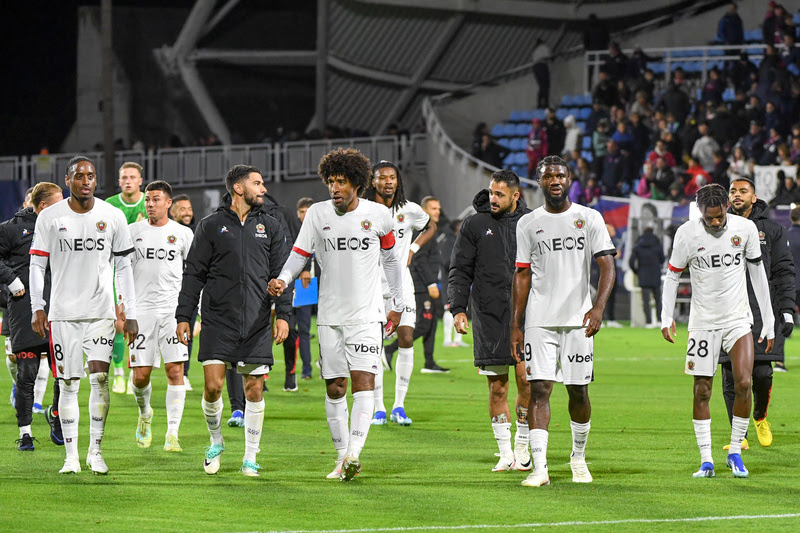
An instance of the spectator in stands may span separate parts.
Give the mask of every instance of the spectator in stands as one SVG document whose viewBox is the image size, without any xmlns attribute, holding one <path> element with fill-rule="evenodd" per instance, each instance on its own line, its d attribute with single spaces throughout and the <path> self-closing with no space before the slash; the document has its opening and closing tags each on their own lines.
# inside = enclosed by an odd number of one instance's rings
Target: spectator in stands
<svg viewBox="0 0 800 533">
<path fill-rule="evenodd" d="M 652 191 L 654 187 L 655 175 L 655 168 L 650 162 L 645 162 L 642 167 L 642 171 L 637 182 L 635 192 L 636 195 L 643 198 L 652 198 Z"/>
<path fill-rule="evenodd" d="M 542 127 L 540 119 L 534 118 L 532 121 L 532 128 L 528 136 L 528 142 L 526 148 L 526 153 L 529 161 L 528 168 L 528 179 L 535 179 L 535 174 L 536 166 L 541 159 L 546 157 L 548 149 L 548 141 L 546 132 Z"/>
<path fill-rule="evenodd" d="M 671 169 L 676 166 L 676 160 L 672 153 L 667 150 L 667 145 L 663 138 L 659 138 L 656 142 L 654 149 L 647 155 L 647 159 L 651 164 L 655 164 L 658 158 L 662 158 L 667 166 Z"/>
<path fill-rule="evenodd" d="M 602 174 L 600 180 L 603 194 L 612 196 L 625 197 L 630 192 L 631 182 L 628 159 L 621 151 L 616 141 L 612 139 L 607 142 L 607 153 L 603 160 Z"/>
<path fill-rule="evenodd" d="M 730 66 L 729 73 L 729 77 L 734 87 L 735 91 L 741 91 L 745 93 L 750 89 L 753 80 L 757 75 L 758 70 L 754 63 L 751 62 L 746 51 L 742 50 L 739 55 L 739 59 Z"/>
<path fill-rule="evenodd" d="M 472 155 L 490 165 L 497 168 L 503 168 L 503 161 L 508 154 L 509 151 L 494 141 L 490 134 L 483 134 L 481 138 L 481 142 L 477 149 L 473 149 Z"/>
<path fill-rule="evenodd" d="M 641 47 L 637 46 L 628 62 L 625 78 L 631 80 L 638 80 L 643 77 L 647 68 L 647 62 L 654 60 L 644 53 Z"/>
<path fill-rule="evenodd" d="M 549 65 L 552 58 L 552 49 L 539 37 L 536 42 L 532 53 L 533 73 L 538 86 L 537 107 L 541 109 L 549 107 L 550 75 Z"/>
<path fill-rule="evenodd" d="M 785 30 L 785 24 L 784 20 L 785 10 L 782 5 L 776 3 L 771 1 L 769 4 L 771 8 L 764 21 L 762 27 L 763 36 L 765 44 L 778 44 L 782 42 L 782 38 Z"/>
<path fill-rule="evenodd" d="M 484 122 L 480 122 L 476 127 L 473 132 L 473 153 L 481 145 L 483 136 L 490 133 L 487 124 Z"/>
<path fill-rule="evenodd" d="M 737 145 L 733 150 L 733 154 L 729 157 L 728 162 L 729 162 L 728 173 L 729 182 L 733 182 L 740 178 L 745 178 L 750 180 L 754 179 L 752 175 L 749 171 L 749 163 L 746 155 L 741 145 Z"/>
<path fill-rule="evenodd" d="M 721 79 L 719 70 L 715 67 L 714 67 L 708 71 L 708 77 L 702 89 L 701 98 L 703 102 L 712 102 L 715 106 L 722 102 L 722 96 L 725 89 L 725 85 Z"/>
<path fill-rule="evenodd" d="M 604 63 L 604 67 L 610 78 L 614 82 L 625 77 L 627 70 L 628 58 L 622 51 L 619 45 L 616 41 L 613 41 L 609 44 L 608 55 Z"/>
<path fill-rule="evenodd" d="M 608 110 L 600 99 L 593 99 L 592 109 L 586 123 L 587 131 L 591 133 L 595 131 L 600 120 L 603 119 L 609 120 L 610 118 Z"/>
<path fill-rule="evenodd" d="M 783 35 L 783 47 L 781 51 L 781 56 L 783 64 L 787 67 L 790 65 L 795 65 L 796 67 L 800 67 L 800 50 L 795 46 L 796 42 L 796 37 L 791 31 Z"/>
<path fill-rule="evenodd" d="M 689 203 L 689 199 L 684 196 L 683 190 L 683 186 L 680 180 L 675 180 L 669 189 L 669 193 L 668 200 L 681 205 L 685 205 Z"/>
<path fill-rule="evenodd" d="M 680 86 L 673 82 L 669 84 L 667 89 L 662 96 L 657 107 L 663 108 L 666 113 L 671 114 L 679 124 L 683 124 L 691 109 L 691 103 L 688 95 Z"/>
<path fill-rule="evenodd" d="M 739 144 L 743 151 L 746 159 L 750 160 L 759 161 L 764 153 L 764 145 L 766 141 L 766 135 L 759 120 L 751 120 L 750 125 L 749 132 L 743 137 Z"/>
<path fill-rule="evenodd" d="M 690 155 L 686 172 L 686 183 L 684 189 L 684 194 L 687 198 L 694 199 L 699 188 L 709 183 L 710 181 L 710 177 L 698 160 L 691 156 Z"/>
<path fill-rule="evenodd" d="M 632 112 L 629 116 L 630 117 L 629 128 L 633 137 L 633 146 L 631 154 L 632 165 L 638 169 L 642 164 L 648 149 L 651 145 L 651 132 L 642 119 L 640 114 L 636 112 Z"/>
<path fill-rule="evenodd" d="M 581 149 L 581 140 L 583 133 L 580 127 L 578 127 L 574 115 L 568 115 L 564 120 L 564 124 L 566 131 L 564 145 L 562 152 L 571 154 L 575 151 Z"/>
<path fill-rule="evenodd" d="M 569 200 L 573 203 L 582 205 L 586 205 L 585 204 L 584 192 L 585 188 L 581 180 L 576 176 L 578 175 L 573 174 L 568 193 Z"/>
<path fill-rule="evenodd" d="M 555 112 L 552 108 L 548 108 L 544 125 L 547 136 L 548 147 L 547 150 L 547 155 L 562 155 L 564 147 L 566 132 L 564 125 L 557 117 Z"/>
<path fill-rule="evenodd" d="M 757 160 L 759 165 L 777 165 L 779 162 L 779 156 L 778 152 L 779 146 L 783 143 L 783 139 L 779 132 L 773 128 L 769 130 L 769 135 L 763 146 L 764 150 L 760 158 Z"/>
<path fill-rule="evenodd" d="M 725 157 L 723 150 L 718 150 L 713 153 L 714 167 L 710 173 L 711 182 L 716 183 L 722 186 L 727 190 L 729 189 L 730 181 L 728 177 L 729 164 Z"/>
<path fill-rule="evenodd" d="M 728 6 L 727 11 L 719 21 L 717 32 L 716 41 L 729 45 L 739 45 L 744 43 L 744 33 L 742 20 L 738 14 L 736 4 L 732 2 Z"/>
<path fill-rule="evenodd" d="M 676 135 L 668 129 L 664 129 L 661 133 L 661 138 L 665 143 L 667 151 L 672 155 L 675 162 L 681 161 L 683 156 L 683 149 L 681 144 Z"/>
<path fill-rule="evenodd" d="M 770 100 L 765 103 L 764 124 L 767 131 L 774 129 L 780 134 L 782 135 L 786 133 L 781 115 L 778 111 L 776 104 Z"/>
<path fill-rule="evenodd" d="M 800 188 L 793 177 L 786 174 L 783 169 L 777 171 L 777 178 L 779 182 L 777 193 L 774 199 L 769 203 L 770 207 L 781 206 L 786 206 L 800 203 Z"/>
<path fill-rule="evenodd" d="M 618 96 L 615 81 L 612 80 L 604 65 L 599 72 L 599 80 L 593 91 L 593 100 L 599 100 L 602 105 L 608 108 L 618 103 Z"/>
<path fill-rule="evenodd" d="M 791 166 L 795 163 L 792 163 L 790 150 L 788 145 L 784 143 L 778 144 L 778 160 L 777 164 L 781 166 Z"/>
<path fill-rule="evenodd" d="M 602 194 L 602 189 L 598 182 L 595 174 L 590 174 L 584 192 L 584 198 L 587 206 L 592 206 L 596 204 L 599 200 Z"/>
<path fill-rule="evenodd" d="M 599 19 L 593 12 L 588 17 L 583 35 L 583 43 L 585 51 L 604 50 L 609 47 L 610 39 L 609 31 L 606 24 Z"/>
<path fill-rule="evenodd" d="M 589 178 L 593 173 L 589 164 L 587 160 L 582 157 L 578 157 L 576 160 L 576 165 L 574 173 L 574 179 L 579 180 L 584 188 L 585 188 Z"/>
<path fill-rule="evenodd" d="M 627 84 L 626 79 L 618 79 L 617 82 L 617 87 L 618 101 L 619 105 L 623 110 L 628 109 L 632 102 L 632 93 Z"/>
<path fill-rule="evenodd" d="M 659 156 L 655 159 L 653 187 L 651 189 L 652 199 L 659 200 L 667 199 L 670 195 L 669 190 L 672 185 L 676 181 L 675 176 L 671 168 L 667 163 L 665 157 Z"/>
<path fill-rule="evenodd" d="M 686 87 L 687 75 L 681 66 L 675 68 L 673 72 L 673 77 L 672 81 L 676 86 L 681 87 Z"/>
<path fill-rule="evenodd" d="M 691 153 L 693 158 L 697 160 L 704 169 L 709 173 L 713 171 L 715 166 L 714 153 L 720 150 L 719 144 L 710 136 L 709 131 L 708 124 L 702 121 L 698 126 L 699 138 L 695 141 Z"/>
<path fill-rule="evenodd" d="M 642 77 L 635 81 L 633 85 L 635 93 L 642 91 L 646 94 L 646 99 L 649 103 L 654 101 L 655 87 L 655 73 L 650 69 L 646 67 Z"/>
<path fill-rule="evenodd" d="M 651 127 L 652 125 L 651 119 L 653 114 L 653 109 L 647 97 L 646 91 L 638 90 L 635 95 L 635 99 L 630 108 L 630 114 L 636 113 L 642 118 L 642 122 Z"/>
<path fill-rule="evenodd" d="M 751 94 L 749 97 L 747 106 L 746 107 L 746 113 L 747 121 L 751 123 L 755 121 L 763 125 L 764 119 L 764 111 L 761 106 L 761 102 L 759 97 L 755 94 Z"/>
<path fill-rule="evenodd" d="M 595 173 L 600 174 L 602 171 L 603 161 L 607 153 L 607 143 L 610 138 L 609 131 L 609 120 L 604 118 L 599 121 L 595 130 L 592 135 L 592 147 L 595 166 Z"/>
<path fill-rule="evenodd" d="M 707 109 L 706 116 L 706 120 L 709 129 L 709 133 L 717 142 L 721 146 L 729 146 L 739 139 L 744 132 L 739 133 L 735 119 L 728 109 L 726 105 L 721 104 L 715 108 Z"/>
<path fill-rule="evenodd" d="M 790 94 L 787 101 L 784 104 L 784 117 L 787 123 L 792 124 L 797 124 L 800 120 L 800 83 L 796 80 L 792 80 L 790 87 Z M 792 135 L 800 135 L 800 133 L 796 134 Z"/>
<path fill-rule="evenodd" d="M 627 157 L 630 156 L 633 151 L 634 145 L 634 138 L 626 120 L 619 120 L 616 125 L 616 129 L 611 137 L 617 144 L 620 149 Z"/>
<path fill-rule="evenodd" d="M 790 156 L 791 164 L 797 165 L 800 164 L 800 137 L 796 136 L 792 136 L 792 143 L 790 151 Z"/>
</svg>

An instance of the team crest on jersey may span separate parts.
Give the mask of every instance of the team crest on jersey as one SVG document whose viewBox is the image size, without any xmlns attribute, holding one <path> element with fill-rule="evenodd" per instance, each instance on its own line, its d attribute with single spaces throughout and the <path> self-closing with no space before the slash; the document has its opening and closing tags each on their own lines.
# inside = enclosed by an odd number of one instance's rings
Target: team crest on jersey
<svg viewBox="0 0 800 533">
<path fill-rule="evenodd" d="M 577 229 L 581 229 L 584 227 L 585 223 L 586 222 L 582 219 L 576 219 L 574 222 L 574 224 Z"/>
<path fill-rule="evenodd" d="M 526 371 L 527 375 L 531 376 L 531 369 L 530 367 L 526 367 Z"/>
<path fill-rule="evenodd" d="M 135 354 L 130 354 L 130 361 L 132 362 L 136 362 L 136 358 Z"/>
<path fill-rule="evenodd" d="M 361 226 L 364 231 L 368 231 L 370 230 L 372 225 L 371 221 L 365 219 L 361 222 Z M 400 214 L 397 219 L 400 220 L 399 216 L 400 218 Z"/>
<path fill-rule="evenodd" d="M 97 231 L 102 233 L 106 231 L 107 226 L 106 222 L 102 221 L 97 221 L 96 226 Z"/>
<path fill-rule="evenodd" d="M 229 231 L 226 226 L 222 226 L 221 230 L 220 228 L 220 234 L 225 233 Z"/>
<path fill-rule="evenodd" d="M 733 247 L 739 247 L 741 244 L 741 240 L 740 236 L 736 235 L 735 234 L 732 238 L 731 236 L 731 242 Z"/>
<path fill-rule="evenodd" d="M 58 369 L 59 373 L 63 374 L 64 370 L 64 366 L 62 365 L 58 365 Z"/>
<path fill-rule="evenodd" d="M 257 224 L 256 227 L 256 232 L 259 233 L 265 233 L 265 226 L 262 224 Z"/>
<path fill-rule="evenodd" d="M 398 212 L 397 217 L 398 222 L 403 222 L 405 217 L 403 213 L 399 213 Z"/>
<path fill-rule="evenodd" d="M 689 370 L 693 370 L 695 366 L 695 365 L 694 361 L 689 361 L 687 364 L 687 366 Z"/>
<path fill-rule="evenodd" d="M 168 243 L 171 244 L 175 244 L 177 240 L 176 236 L 172 235 L 169 235 L 167 238 Z"/>
</svg>

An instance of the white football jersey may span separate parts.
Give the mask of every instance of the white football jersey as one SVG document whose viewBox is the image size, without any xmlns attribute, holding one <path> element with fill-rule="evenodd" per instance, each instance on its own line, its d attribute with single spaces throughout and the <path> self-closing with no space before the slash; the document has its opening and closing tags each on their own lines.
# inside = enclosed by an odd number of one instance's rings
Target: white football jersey
<svg viewBox="0 0 800 533">
<path fill-rule="evenodd" d="M 43 210 L 37 218 L 30 254 L 48 257 L 52 282 L 48 320 L 88 320 L 116 318 L 113 288 L 114 267 L 113 255 L 127 255 L 134 250 L 126 219 L 122 211 L 100 199 L 95 197 L 93 209 L 86 213 L 77 213 L 70 208 L 67 198 Z"/>
<path fill-rule="evenodd" d="M 292 250 L 307 258 L 314 254 L 321 267 L 317 324 L 322 325 L 350 325 L 385 321 L 386 317 L 384 310 L 381 287 L 380 247 L 390 248 L 394 245 L 393 222 L 390 211 L 385 206 L 360 198 L 358 206 L 354 210 L 344 214 L 337 213 L 331 201 L 315 203 L 308 210 Z"/>
<path fill-rule="evenodd" d="M 396 242 L 396 248 L 402 269 L 403 286 L 410 285 L 412 289 L 411 294 L 413 295 L 413 281 L 408 264 L 408 257 L 414 231 L 420 231 L 428 225 L 430 217 L 419 205 L 408 200 L 400 209 L 391 212 L 394 220 L 394 230 Z M 383 270 L 381 270 L 383 294 L 384 298 L 389 298 L 391 295 L 388 281 Z M 406 305 L 411 305 L 406 297 L 405 301 Z"/>
<path fill-rule="evenodd" d="M 708 232 L 702 219 L 691 220 L 681 225 L 675 235 L 669 268 L 677 273 L 688 267 L 691 277 L 692 293 L 688 330 L 705 330 L 720 329 L 737 322 L 748 321 L 752 326 L 752 316 L 749 304 L 746 279 L 746 260 L 758 261 L 761 256 L 758 229 L 752 221 L 736 215 L 728 214 L 725 228 L 719 233 Z"/>
<path fill-rule="evenodd" d="M 137 313 L 148 312 L 174 314 L 181 286 L 184 262 L 188 254 L 194 235 L 189 228 L 171 220 L 161 227 L 152 226 L 147 219 L 133 224 L 129 227 L 135 250 L 132 259 L 137 307 Z"/>
<path fill-rule="evenodd" d="M 590 279 L 591 261 L 602 255 L 615 255 L 616 251 L 602 217 L 598 211 L 573 203 L 564 213 L 550 213 L 542 206 L 523 216 L 518 222 L 516 231 L 517 239 L 516 266 L 531 269 L 531 286 L 525 314 L 525 327 L 582 327 L 584 314 L 591 309 Z"/>
</svg>

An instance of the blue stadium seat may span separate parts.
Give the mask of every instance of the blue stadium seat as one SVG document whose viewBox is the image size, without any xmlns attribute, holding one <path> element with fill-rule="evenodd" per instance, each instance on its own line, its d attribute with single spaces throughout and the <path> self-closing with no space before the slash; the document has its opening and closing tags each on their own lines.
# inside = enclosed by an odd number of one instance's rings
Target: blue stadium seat
<svg viewBox="0 0 800 533">
<path fill-rule="evenodd" d="M 520 122 L 523 120 L 522 115 L 522 111 L 517 110 L 513 110 L 510 115 L 509 120 L 513 122 Z"/>
<path fill-rule="evenodd" d="M 796 12 L 793 16 L 793 22 L 796 24 L 800 24 L 800 12 Z"/>
<path fill-rule="evenodd" d="M 527 136 L 531 129 L 531 125 L 526 123 L 523 123 L 516 125 L 514 135 L 517 136 Z"/>
<path fill-rule="evenodd" d="M 583 137 L 582 142 L 582 149 L 585 150 L 591 150 L 592 146 L 592 139 L 591 135 L 587 135 Z"/>
<path fill-rule="evenodd" d="M 707 55 L 712 56 L 721 56 L 726 55 L 725 51 L 721 48 L 711 48 L 713 49 L 709 49 L 706 51 Z"/>
<path fill-rule="evenodd" d="M 523 121 L 530 123 L 531 121 L 534 117 L 534 111 L 532 110 L 524 110 L 523 112 L 522 110 Z"/>
<path fill-rule="evenodd" d="M 586 122 L 584 121 L 578 121 L 577 123 L 576 121 L 576 125 L 581 131 L 586 132 Z"/>
<path fill-rule="evenodd" d="M 568 107 L 574 105 L 574 100 L 573 95 L 563 95 L 560 106 L 564 107 Z"/>
<path fill-rule="evenodd" d="M 795 76 L 796 76 L 800 75 L 800 70 L 796 64 L 790 64 L 787 66 L 787 70 Z"/>
<path fill-rule="evenodd" d="M 505 125 L 503 124 L 498 124 L 494 125 L 491 131 L 491 135 L 495 137 L 501 137 L 504 135 L 505 129 Z"/>
<path fill-rule="evenodd" d="M 537 109 L 535 110 L 534 111 L 533 118 L 536 118 L 540 120 L 544 120 L 546 117 L 546 110 L 544 109 Z"/>
<path fill-rule="evenodd" d="M 762 28 L 756 28 L 750 32 L 750 39 L 755 42 L 760 42 L 764 40 Z"/>
<path fill-rule="evenodd" d="M 563 120 L 568 114 L 568 109 L 566 108 L 561 107 L 556 110 L 556 118 L 563 121 Z"/>
<path fill-rule="evenodd" d="M 583 106 L 591 106 L 592 104 L 592 96 L 590 93 L 586 93 L 580 96 L 580 105 Z"/>
<path fill-rule="evenodd" d="M 585 150 L 581 152 L 581 157 L 590 163 L 593 161 L 593 154 L 591 151 Z"/>
<path fill-rule="evenodd" d="M 724 92 L 723 93 L 722 98 L 724 102 L 730 102 L 735 100 L 735 92 L 733 88 L 726 88 Z"/>
<path fill-rule="evenodd" d="M 508 167 L 514 164 L 515 159 L 516 155 L 515 153 L 511 153 L 505 157 L 503 161 L 503 165 L 504 167 Z"/>
<path fill-rule="evenodd" d="M 514 139 L 504 137 L 497 140 L 497 144 L 498 144 L 503 147 L 510 150 L 513 149 L 512 146 Z"/>
</svg>

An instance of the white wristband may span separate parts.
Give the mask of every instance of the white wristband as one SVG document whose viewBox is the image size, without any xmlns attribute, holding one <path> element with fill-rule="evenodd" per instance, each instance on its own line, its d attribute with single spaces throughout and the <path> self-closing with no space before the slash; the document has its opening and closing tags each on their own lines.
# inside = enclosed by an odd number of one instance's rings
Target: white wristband
<svg viewBox="0 0 800 533">
<path fill-rule="evenodd" d="M 9 291 L 13 295 L 21 291 L 25 288 L 21 280 L 17 277 L 7 286 Z"/>
<path fill-rule="evenodd" d="M 420 245 L 415 242 L 410 245 L 410 251 L 415 254 L 419 251 L 420 247 Z"/>
</svg>

